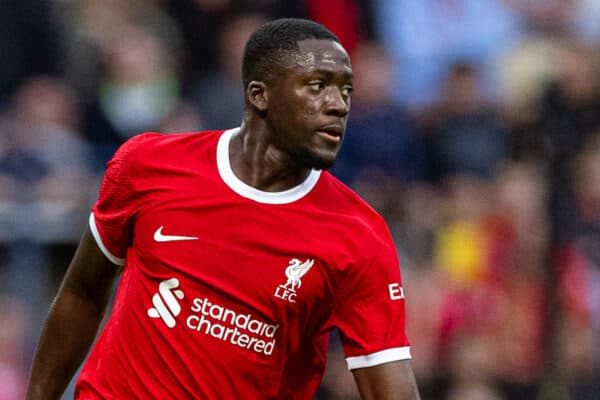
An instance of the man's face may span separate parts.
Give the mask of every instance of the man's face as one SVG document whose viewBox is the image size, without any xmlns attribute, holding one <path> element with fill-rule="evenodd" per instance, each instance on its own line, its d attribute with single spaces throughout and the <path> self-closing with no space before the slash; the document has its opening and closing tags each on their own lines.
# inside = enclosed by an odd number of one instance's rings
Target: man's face
<svg viewBox="0 0 600 400">
<path fill-rule="evenodd" d="M 301 167 L 320 169 L 332 168 L 341 145 L 349 111 L 353 76 L 348 54 L 340 44 L 331 40 L 308 39 L 298 42 L 299 51 L 286 53 L 286 59 L 282 61 L 283 70 L 268 87 L 269 103 L 267 114 L 267 122 L 274 135 L 271 142 L 281 151 L 290 155 L 292 162 Z"/>
</svg>

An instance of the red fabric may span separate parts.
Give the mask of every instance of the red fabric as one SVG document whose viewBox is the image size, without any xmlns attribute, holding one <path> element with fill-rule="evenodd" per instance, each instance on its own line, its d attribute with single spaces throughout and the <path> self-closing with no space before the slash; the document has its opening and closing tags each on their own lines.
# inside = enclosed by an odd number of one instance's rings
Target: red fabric
<svg viewBox="0 0 600 400">
<path fill-rule="evenodd" d="M 332 175 L 323 171 L 314 187 L 300 199 L 284 204 L 266 204 L 241 196 L 225 183 L 218 167 L 216 146 L 221 132 L 170 135 L 146 134 L 135 138 L 123 146 L 109 166 L 100 197 L 93 211 L 101 242 L 112 255 L 127 255 L 112 315 L 84 367 L 77 384 L 76 398 L 103 398 L 308 399 L 313 398 L 324 369 L 328 332 L 333 327 L 339 328 L 347 356 L 361 356 L 396 347 L 406 347 L 404 300 L 391 299 L 389 284 L 402 284 L 395 248 L 383 219 Z M 291 286 L 288 267 L 294 263 L 311 267 Z"/>
</svg>

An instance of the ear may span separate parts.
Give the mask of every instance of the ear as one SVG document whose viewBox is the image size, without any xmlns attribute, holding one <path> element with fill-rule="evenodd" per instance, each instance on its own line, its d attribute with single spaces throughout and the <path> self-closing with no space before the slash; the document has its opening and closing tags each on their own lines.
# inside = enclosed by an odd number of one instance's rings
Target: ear
<svg viewBox="0 0 600 400">
<path fill-rule="evenodd" d="M 250 104 L 260 112 L 265 112 L 268 108 L 268 104 L 269 94 L 267 86 L 264 82 L 260 81 L 251 81 L 248 85 L 246 89 L 246 97 Z"/>
</svg>

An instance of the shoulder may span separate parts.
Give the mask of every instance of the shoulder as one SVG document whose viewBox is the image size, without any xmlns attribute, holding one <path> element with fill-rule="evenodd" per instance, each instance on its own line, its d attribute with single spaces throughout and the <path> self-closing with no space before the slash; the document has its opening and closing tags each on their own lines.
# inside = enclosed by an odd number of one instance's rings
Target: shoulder
<svg viewBox="0 0 600 400">
<path fill-rule="evenodd" d="M 111 162 L 127 160 L 128 163 L 144 163 L 150 161 L 168 158 L 172 161 L 177 155 L 183 155 L 192 150 L 198 150 L 198 148 L 215 146 L 218 139 L 223 131 L 198 131 L 200 132 L 170 133 L 146 132 L 134 136 L 121 145 L 113 157 Z"/>
<path fill-rule="evenodd" d="M 330 173 L 328 172 L 322 172 L 320 189 L 323 203 L 334 212 L 345 216 L 349 225 L 353 225 L 363 233 L 365 239 L 389 241 L 391 238 L 387 224 L 383 217 L 369 204 L 354 191 Z"/>
<path fill-rule="evenodd" d="M 110 180 L 116 182 L 124 182 L 139 178 L 151 171 L 163 169 L 167 166 L 173 166 L 187 159 L 203 159 L 198 150 L 205 149 L 215 149 L 217 141 L 223 131 L 202 131 L 196 132 L 171 134 L 152 132 L 141 133 L 129 139 L 121 145 L 107 164 L 106 177 Z"/>
<path fill-rule="evenodd" d="M 352 215 L 361 216 L 371 219 L 380 220 L 382 219 L 381 215 L 361 197 L 353 190 L 329 172 L 323 171 L 321 175 L 320 189 L 323 191 L 322 195 L 329 196 L 335 203 L 331 202 L 332 207 L 343 208 L 344 212 L 351 212 Z"/>
<path fill-rule="evenodd" d="M 176 133 L 168 133 L 148 132 L 142 133 L 133 137 L 123 144 L 121 148 L 128 150 L 134 149 L 139 152 L 164 151 L 176 151 L 181 148 L 196 144 L 206 144 L 217 141 L 223 131 L 207 131 Z"/>
</svg>

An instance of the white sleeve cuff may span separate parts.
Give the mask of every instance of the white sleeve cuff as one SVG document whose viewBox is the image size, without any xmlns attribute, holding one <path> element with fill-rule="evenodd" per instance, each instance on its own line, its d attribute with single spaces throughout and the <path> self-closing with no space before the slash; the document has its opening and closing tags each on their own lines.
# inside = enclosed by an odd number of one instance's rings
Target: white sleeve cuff
<svg viewBox="0 0 600 400">
<path fill-rule="evenodd" d="M 90 229 L 93 236 L 98 246 L 104 255 L 113 263 L 122 267 L 125 263 L 125 259 L 117 257 L 111 253 L 103 243 L 95 222 L 95 218 L 93 213 L 90 213 L 89 222 Z"/>
<path fill-rule="evenodd" d="M 410 359 L 412 358 L 410 352 L 410 347 L 400 347 L 388 349 L 362 356 L 348 357 L 346 358 L 347 366 L 349 370 L 374 366 L 389 362 Z"/>
</svg>

